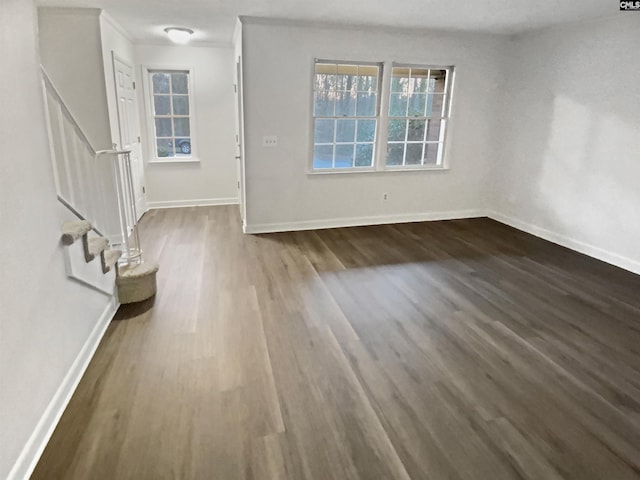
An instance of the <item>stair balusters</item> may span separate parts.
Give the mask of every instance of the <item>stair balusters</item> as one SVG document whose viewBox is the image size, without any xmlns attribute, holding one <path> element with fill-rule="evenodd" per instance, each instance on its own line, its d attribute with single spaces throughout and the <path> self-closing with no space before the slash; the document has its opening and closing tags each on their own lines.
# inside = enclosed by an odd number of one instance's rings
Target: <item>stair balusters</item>
<svg viewBox="0 0 640 480">
<path fill-rule="evenodd" d="M 132 266 L 142 264 L 142 253 L 137 225 L 138 219 L 135 202 L 135 193 L 133 183 L 130 153 L 130 150 L 108 150 L 97 152 L 97 155 L 104 155 L 111 158 L 116 188 L 120 229 L 120 237 L 117 241 L 113 241 L 117 248 L 123 251 L 119 261 L 119 266 Z"/>
</svg>

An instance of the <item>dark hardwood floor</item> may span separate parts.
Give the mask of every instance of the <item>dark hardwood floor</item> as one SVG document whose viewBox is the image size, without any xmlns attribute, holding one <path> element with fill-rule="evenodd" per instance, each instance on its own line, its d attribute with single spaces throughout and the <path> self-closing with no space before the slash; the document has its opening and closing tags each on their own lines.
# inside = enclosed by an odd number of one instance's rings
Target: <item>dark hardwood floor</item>
<svg viewBox="0 0 640 480">
<path fill-rule="evenodd" d="M 236 207 L 202 207 L 149 212 L 142 221 L 142 239 L 148 256 L 160 262 L 156 302 L 120 308 L 41 459 L 33 479 L 336 479 L 434 479 L 473 480 L 528 479 L 640 479 L 640 277 L 486 219 L 480 219 L 251 236 L 242 234 Z"/>
</svg>

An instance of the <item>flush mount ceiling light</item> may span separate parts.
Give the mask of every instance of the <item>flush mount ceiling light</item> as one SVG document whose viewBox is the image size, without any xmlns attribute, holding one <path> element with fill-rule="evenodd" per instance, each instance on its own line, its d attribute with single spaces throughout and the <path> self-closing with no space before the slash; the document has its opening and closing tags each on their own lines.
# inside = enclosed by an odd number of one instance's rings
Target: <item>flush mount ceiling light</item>
<svg viewBox="0 0 640 480">
<path fill-rule="evenodd" d="M 168 35 L 171 40 L 175 43 L 180 44 L 184 44 L 188 43 L 190 39 L 194 32 L 193 30 L 187 28 L 177 27 L 168 27 L 163 30 L 168 34 Z"/>
</svg>

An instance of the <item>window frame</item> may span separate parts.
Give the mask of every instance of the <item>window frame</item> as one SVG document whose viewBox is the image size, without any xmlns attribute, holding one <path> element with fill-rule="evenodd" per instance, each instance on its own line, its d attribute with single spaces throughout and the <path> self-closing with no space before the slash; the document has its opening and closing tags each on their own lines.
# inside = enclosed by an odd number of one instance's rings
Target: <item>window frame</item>
<svg viewBox="0 0 640 480">
<path fill-rule="evenodd" d="M 454 92 L 456 70 L 455 65 L 438 65 L 434 64 L 391 61 L 362 60 L 356 61 L 321 58 L 313 58 L 310 67 L 309 96 L 309 141 L 307 174 L 312 175 L 324 175 L 352 173 L 365 173 L 419 171 L 446 171 L 450 169 L 448 152 L 453 122 L 451 116 Z M 379 67 L 378 78 L 377 110 L 373 162 L 372 167 L 347 167 L 314 169 L 314 147 L 315 141 L 314 120 L 314 95 L 315 67 L 316 63 L 329 63 L 351 65 L 375 65 Z M 391 118 L 389 114 L 389 104 L 391 96 L 391 80 L 394 67 L 442 70 L 447 70 L 447 77 L 445 85 L 443 112 L 442 118 L 446 121 L 442 142 L 442 149 L 439 155 L 441 162 L 437 165 L 430 164 L 422 165 L 397 165 L 387 166 L 388 131 Z"/>
<path fill-rule="evenodd" d="M 149 157 L 147 163 L 154 164 L 177 163 L 199 163 L 196 133 L 196 116 L 194 82 L 194 68 L 191 66 L 179 65 L 142 65 L 142 77 L 144 81 L 144 96 L 146 109 L 145 118 L 148 136 L 147 147 L 149 151 Z M 188 117 L 190 134 L 191 152 L 189 156 L 157 157 L 154 104 L 153 99 L 154 95 L 151 77 L 153 73 L 188 73 L 188 89 L 189 113 Z M 174 118 L 172 115 L 166 118 Z"/>
<path fill-rule="evenodd" d="M 308 172 L 314 174 L 356 173 L 375 172 L 379 147 L 381 109 L 382 87 L 384 68 L 383 62 L 360 60 L 356 61 L 319 58 L 314 58 L 311 65 L 310 102 L 310 120 L 309 124 L 310 134 Z M 375 120 L 376 124 L 373 142 L 360 142 L 366 144 L 372 143 L 373 149 L 372 165 L 357 167 L 355 165 L 350 167 L 337 167 L 318 169 L 314 168 L 315 132 L 315 122 L 316 118 L 337 119 L 341 117 L 333 116 L 321 116 L 317 117 L 314 115 L 315 69 L 318 63 L 354 66 L 374 66 L 378 68 L 376 95 L 375 116 L 364 116 L 342 117 L 357 120 Z M 339 145 L 334 136 L 334 141 L 331 145 Z M 354 138 L 354 145 L 358 145 L 357 138 Z"/>
<path fill-rule="evenodd" d="M 386 92 L 385 130 L 384 135 L 385 141 L 384 158 L 380 158 L 381 166 L 386 171 L 427 170 L 444 170 L 448 169 L 448 165 L 447 158 L 445 154 L 447 150 L 447 139 L 450 128 L 451 108 L 451 102 L 453 87 L 454 67 L 452 66 L 391 62 L 388 68 L 389 73 Z M 443 94 L 442 116 L 437 117 L 431 116 L 391 116 L 389 112 L 392 91 L 391 83 L 394 68 L 422 69 L 435 70 L 446 70 L 446 79 Z M 406 133 L 404 142 L 399 142 L 393 141 L 392 144 L 420 144 L 425 145 L 429 143 L 441 144 L 441 149 L 438 153 L 438 157 L 441 161 L 437 164 L 431 164 L 387 165 L 387 149 L 390 143 L 388 139 L 388 132 L 390 121 L 399 117 L 407 121 L 413 118 L 427 121 L 432 118 L 438 118 L 444 121 L 444 131 L 441 133 L 442 141 L 434 142 L 430 142 L 426 141 L 427 129 L 426 127 L 423 142 L 408 141 L 408 132 Z M 406 160 L 406 150 L 404 156 Z"/>
</svg>

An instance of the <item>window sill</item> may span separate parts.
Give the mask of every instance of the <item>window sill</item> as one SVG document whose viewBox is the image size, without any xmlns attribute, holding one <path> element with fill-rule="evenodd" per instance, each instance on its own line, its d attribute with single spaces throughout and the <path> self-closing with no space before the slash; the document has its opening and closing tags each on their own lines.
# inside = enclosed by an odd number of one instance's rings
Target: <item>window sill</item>
<svg viewBox="0 0 640 480">
<path fill-rule="evenodd" d="M 365 169 L 337 169 L 315 170 L 311 170 L 307 172 L 307 175 L 325 175 L 348 174 L 380 173 L 386 173 L 427 171 L 432 172 L 445 171 L 449 171 L 451 167 L 441 167 L 417 166 L 415 167 L 401 167 L 381 169 L 380 170 L 371 168 Z"/>
<path fill-rule="evenodd" d="M 200 160 L 196 158 L 174 158 L 167 159 L 157 159 L 149 160 L 147 164 L 172 164 L 193 163 L 200 163 Z"/>
<path fill-rule="evenodd" d="M 330 169 L 314 170 L 310 170 L 306 173 L 309 175 L 324 175 L 347 174 L 370 173 L 375 173 L 378 171 L 373 168 L 362 168 L 358 169 L 352 168 L 354 169 Z"/>
<path fill-rule="evenodd" d="M 451 167 L 437 166 L 414 166 L 408 167 L 389 167 L 383 170 L 385 172 L 396 172 L 413 171 L 411 172 L 420 171 L 449 171 Z"/>
</svg>

